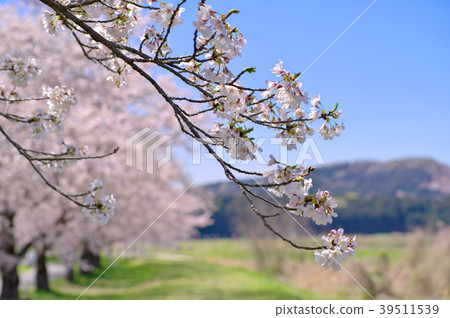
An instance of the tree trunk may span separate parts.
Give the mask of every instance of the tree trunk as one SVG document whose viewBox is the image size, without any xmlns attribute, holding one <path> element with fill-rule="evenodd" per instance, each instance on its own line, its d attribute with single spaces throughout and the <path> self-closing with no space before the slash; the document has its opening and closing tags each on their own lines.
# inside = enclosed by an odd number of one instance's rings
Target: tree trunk
<svg viewBox="0 0 450 318">
<path fill-rule="evenodd" d="M 49 291 L 50 290 L 49 286 L 49 282 L 47 269 L 46 258 L 46 250 L 39 251 L 39 249 L 36 249 L 37 253 L 37 263 L 36 284 L 36 288 L 39 290 L 45 290 Z"/>
<path fill-rule="evenodd" d="M 80 273 L 83 275 L 87 275 L 91 273 L 94 268 L 101 268 L 100 260 L 100 256 L 92 251 L 91 251 L 87 245 L 84 245 L 81 256 L 80 261 Z"/>
<path fill-rule="evenodd" d="M 72 265 L 68 265 L 66 268 L 66 280 L 68 280 L 70 282 L 74 282 L 74 270 Z"/>
<path fill-rule="evenodd" d="M 7 271 L 5 270 L 2 271 L 2 286 L 1 299 L 6 300 L 17 300 L 18 298 L 18 294 L 19 278 L 17 272 L 17 266 L 14 266 L 13 268 Z"/>
<path fill-rule="evenodd" d="M 91 263 L 95 268 L 101 268 L 100 260 L 100 256 L 97 254 L 92 254 Z"/>
<path fill-rule="evenodd" d="M 2 290 L 0 299 L 16 300 L 19 296 L 18 290 L 19 284 L 19 277 L 17 271 L 18 261 L 16 264 L 15 256 L 15 248 L 16 242 L 13 229 L 14 229 L 14 223 L 15 211 L 8 209 L 0 211 L 0 251 L 6 259 L 2 261 L 0 271 L 2 274 Z"/>
</svg>

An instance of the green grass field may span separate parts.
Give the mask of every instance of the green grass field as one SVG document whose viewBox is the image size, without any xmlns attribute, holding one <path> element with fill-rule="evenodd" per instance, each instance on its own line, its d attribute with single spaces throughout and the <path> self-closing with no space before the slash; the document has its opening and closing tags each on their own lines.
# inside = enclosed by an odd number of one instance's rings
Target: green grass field
<svg viewBox="0 0 450 318">
<path fill-rule="evenodd" d="M 178 251 L 164 250 L 154 250 L 146 257 L 122 257 L 90 288 L 84 293 L 81 299 L 319 299 L 328 298 L 332 299 L 367 298 L 359 287 L 343 272 L 326 271 L 314 262 L 314 256 L 311 252 L 297 251 L 275 240 L 258 242 L 264 246 L 265 255 L 255 254 L 255 245 L 248 239 L 218 239 L 216 240 L 195 240 L 180 243 Z M 367 235 L 358 237 L 359 246 L 356 255 L 350 263 L 348 269 L 356 272 L 355 265 L 362 264 L 370 270 L 369 264 L 376 264 L 381 259 L 390 261 L 390 266 L 401 265 L 409 239 L 409 235 Z M 63 279 L 51 282 L 51 292 L 35 292 L 33 288 L 23 291 L 20 297 L 26 299 L 75 299 L 103 272 L 103 268 L 87 276 L 75 275 L 75 281 L 70 283 Z M 280 261 L 282 269 L 274 269 L 268 265 L 262 267 L 261 263 L 267 263 L 267 259 Z M 113 260 L 105 257 L 101 260 L 105 269 Z M 334 285 L 343 287 L 337 291 Z"/>
<path fill-rule="evenodd" d="M 301 299 L 314 297 L 310 293 L 302 291 L 267 274 L 232 266 L 226 266 L 194 260 L 162 260 L 150 258 L 129 259 L 123 258 L 113 266 L 83 295 L 81 299 Z M 26 299 L 76 299 L 84 290 L 102 271 L 98 270 L 88 276 L 77 275 L 74 283 L 69 283 L 62 279 L 51 283 L 53 292 L 40 292 L 36 293 L 29 289 L 21 296 Z"/>
</svg>

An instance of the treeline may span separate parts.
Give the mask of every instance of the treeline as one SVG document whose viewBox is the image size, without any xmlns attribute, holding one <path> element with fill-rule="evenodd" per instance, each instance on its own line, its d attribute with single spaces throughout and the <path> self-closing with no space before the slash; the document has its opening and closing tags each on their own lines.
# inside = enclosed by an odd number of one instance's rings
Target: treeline
<svg viewBox="0 0 450 318">
<path fill-rule="evenodd" d="M 358 162 L 350 164 L 339 164 L 317 169 L 312 175 L 314 185 L 313 192 L 318 188 L 330 190 L 338 204 L 337 212 L 339 216 L 329 228 L 343 227 L 348 232 L 357 233 L 406 232 L 418 227 L 433 227 L 440 222 L 450 224 L 450 196 L 449 192 L 450 174 L 450 168 L 429 159 L 408 159 L 389 163 L 371 162 Z M 215 202 L 217 209 L 213 216 L 214 224 L 202 229 L 201 234 L 205 236 L 246 236 L 251 225 L 258 227 L 259 219 L 250 217 L 251 213 L 248 203 L 236 187 L 230 183 L 218 183 L 206 187 L 216 195 Z M 312 230 L 324 231 L 303 218 L 298 218 Z M 259 209 L 264 212 L 273 212 L 273 208 L 266 204 L 260 204 Z M 263 189 L 259 192 L 264 195 Z"/>
<path fill-rule="evenodd" d="M 390 232 L 396 231 L 401 232 L 406 232 L 418 227 L 433 227 L 440 222 L 450 224 L 450 196 L 441 197 L 415 198 L 400 198 L 393 196 L 371 196 L 373 197 L 362 199 L 354 198 L 350 199 L 346 198 L 344 202 L 338 210 L 339 216 L 332 224 L 336 227 L 344 227 L 347 232 L 360 233 L 367 233 Z"/>
<path fill-rule="evenodd" d="M 343 197 L 337 198 L 339 205 L 337 211 L 339 215 L 329 227 L 337 228 L 342 227 L 348 232 L 355 233 L 406 232 L 419 227 L 423 228 L 436 226 L 440 221 L 450 225 L 450 196 L 422 198 L 400 198 L 393 196 L 373 196 L 369 198 L 353 198 Z M 214 237 L 247 236 L 247 231 L 241 225 L 243 218 L 250 228 L 249 219 L 255 222 L 254 226 L 259 226 L 259 220 L 248 216 L 251 212 L 246 201 L 238 195 L 218 195 L 216 199 L 217 211 L 213 214 L 214 224 L 200 230 L 202 235 Z M 321 230 L 311 222 L 307 222 L 312 229 Z M 261 210 L 267 210 L 271 207 L 263 206 Z"/>
</svg>

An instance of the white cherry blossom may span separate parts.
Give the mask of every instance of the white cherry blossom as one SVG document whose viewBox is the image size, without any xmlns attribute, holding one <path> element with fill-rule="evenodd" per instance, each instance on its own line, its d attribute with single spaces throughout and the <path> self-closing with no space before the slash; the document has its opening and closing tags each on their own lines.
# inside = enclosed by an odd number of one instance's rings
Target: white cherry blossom
<svg viewBox="0 0 450 318">
<path fill-rule="evenodd" d="M 7 75 L 11 81 L 12 85 L 18 87 L 27 87 L 30 80 L 32 80 L 40 74 L 40 69 L 36 67 L 36 62 L 34 58 L 31 58 L 26 61 L 23 58 L 16 55 L 11 56 L 13 57 L 6 56 L 0 59 L 0 71 L 6 71 Z"/>
<path fill-rule="evenodd" d="M 315 260 L 328 270 L 331 267 L 335 271 L 339 270 L 341 267 L 340 263 L 346 260 L 350 256 L 354 255 L 355 253 L 354 249 L 357 245 L 356 240 L 356 235 L 352 238 L 343 235 L 344 231 L 341 227 L 339 230 L 333 230 L 326 236 L 322 236 L 323 244 L 325 248 L 321 252 L 315 251 Z"/>
<path fill-rule="evenodd" d="M 100 224 L 104 225 L 108 223 L 110 219 L 115 213 L 115 209 L 116 201 L 113 195 L 104 195 L 103 182 L 99 179 L 95 179 L 91 184 L 91 192 L 87 195 L 85 205 L 87 206 L 83 208 L 83 213 L 88 217 Z"/>
<path fill-rule="evenodd" d="M 53 88 L 45 86 L 42 87 L 43 91 L 43 96 L 48 97 L 47 103 L 49 107 L 49 111 L 48 113 L 52 116 L 58 117 L 68 113 L 70 110 L 71 106 L 75 105 L 77 102 L 76 98 L 74 94 L 74 90 L 70 88 L 66 88 L 65 86 L 56 86 Z"/>
</svg>

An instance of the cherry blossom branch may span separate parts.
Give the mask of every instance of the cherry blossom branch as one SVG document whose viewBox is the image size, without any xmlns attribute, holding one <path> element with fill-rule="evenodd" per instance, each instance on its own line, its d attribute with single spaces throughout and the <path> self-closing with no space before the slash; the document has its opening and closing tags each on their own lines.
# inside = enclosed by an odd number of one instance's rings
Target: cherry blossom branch
<svg viewBox="0 0 450 318">
<path fill-rule="evenodd" d="M 73 199 L 72 200 L 72 196 L 65 193 L 60 190 L 50 182 L 47 179 L 36 166 L 33 162 L 32 158 L 26 153 L 20 145 L 13 140 L 11 138 L 4 130 L 0 125 L 0 131 L 7 140 L 19 153 L 22 156 L 27 160 L 33 169 L 44 182 L 47 186 L 56 192 L 70 201 L 81 207 L 86 207 L 85 205 Z"/>
<path fill-rule="evenodd" d="M 266 81 L 267 88 L 252 88 L 240 82 L 243 74 L 256 72 L 254 68 L 246 68 L 234 76 L 228 69 L 229 62 L 239 56 L 246 41 L 236 27 L 232 26 L 226 21 L 239 10 L 232 10 L 225 14 L 219 14 L 203 1 L 199 3 L 193 38 L 193 51 L 191 55 L 171 56 L 170 41 L 171 30 L 183 22 L 180 17 L 185 0 L 175 6 L 169 3 L 156 1 L 150 3 L 156 7 L 149 7 L 138 1 L 119 1 L 113 4 L 103 2 L 83 3 L 77 8 L 52 0 L 39 0 L 54 11 L 47 13 L 53 20 L 45 20 L 44 25 L 53 34 L 62 24 L 69 28 L 87 58 L 102 65 L 112 73 L 111 79 L 119 86 L 125 85 L 127 72 L 136 72 L 153 87 L 171 107 L 182 131 L 189 136 L 198 140 L 222 167 L 226 177 L 238 185 L 249 203 L 252 210 L 272 233 L 295 248 L 311 250 L 324 249 L 317 257 L 325 268 L 330 260 L 325 253 L 352 253 L 353 241 L 343 236 L 339 231 L 329 233 L 333 238 L 320 247 L 305 247 L 296 244 L 275 230 L 265 219 L 276 217 L 280 214 L 263 215 L 257 210 L 250 197 L 257 198 L 277 208 L 312 219 L 316 224 L 323 225 L 331 222 L 337 215 L 334 211 L 336 205 L 327 191 L 319 191 L 315 194 L 309 194 L 313 182 L 307 178 L 314 168 L 288 165 L 279 162 L 272 156 L 268 166 L 278 165 L 275 169 L 266 169 L 263 173 L 243 170 L 223 160 L 211 146 L 222 145 L 234 160 L 256 159 L 255 153 L 260 149 L 253 141 L 252 132 L 255 126 L 262 126 L 282 140 L 282 144 L 294 149 L 305 141 L 306 136 L 316 133 L 313 125 L 318 121 L 324 122 L 317 132 L 324 140 L 332 140 L 345 128 L 334 121 L 341 115 L 336 106 L 328 111 L 322 108 L 319 94 L 312 97 L 302 89 L 302 84 L 299 80 L 300 73 L 292 74 L 284 68 L 281 60 L 272 70 L 278 81 Z M 143 66 L 152 64 L 168 72 L 202 95 L 200 99 L 170 96 Z M 267 188 L 276 196 L 289 198 L 289 202 L 285 207 L 255 193 L 252 188 Z M 151 20 L 139 42 L 131 40 L 139 26 L 138 19 L 146 9 Z M 194 117 L 206 113 L 213 113 L 218 120 L 210 131 L 201 127 Z M 269 182 L 262 184 L 252 184 L 239 180 L 234 173 L 267 177 Z M 187 112 L 177 101 L 186 101 L 204 107 L 193 112 Z M 95 17 L 89 16 L 88 8 L 100 13 Z M 82 33 L 90 44 L 83 43 L 77 33 Z M 303 108 L 309 103 L 313 106 L 307 111 Z M 342 246 L 339 252 L 334 246 Z M 139 43 L 136 49 L 132 43 Z M 109 17 L 102 20 L 97 17 Z"/>
</svg>

